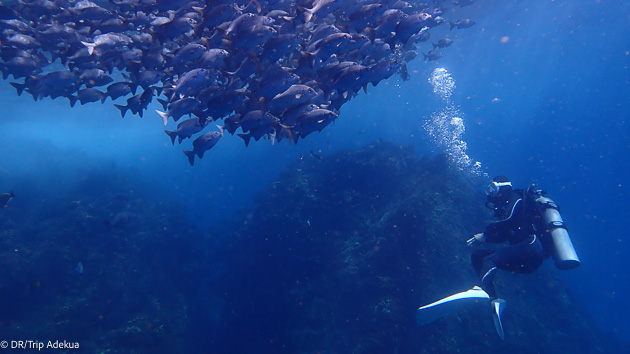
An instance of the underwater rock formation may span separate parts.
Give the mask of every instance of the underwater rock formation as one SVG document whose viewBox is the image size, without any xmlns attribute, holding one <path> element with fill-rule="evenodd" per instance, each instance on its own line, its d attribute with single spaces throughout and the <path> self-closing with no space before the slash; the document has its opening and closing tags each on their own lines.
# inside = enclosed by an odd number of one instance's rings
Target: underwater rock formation
<svg viewBox="0 0 630 354">
<path fill-rule="evenodd" d="M 503 316 L 507 339 L 502 343 L 495 332 L 489 308 L 481 305 L 466 308 L 426 327 L 415 327 L 416 308 L 455 292 L 466 290 L 477 283 L 465 242 L 468 236 L 482 229 L 490 215 L 483 206 L 484 196 L 474 186 L 469 176 L 465 176 L 443 156 L 421 159 L 415 158 L 411 149 L 384 142 L 375 142 L 367 147 L 326 156 L 321 160 L 305 158 L 293 164 L 259 196 L 254 210 L 236 233 L 230 252 L 234 258 L 221 288 L 226 297 L 222 315 L 223 326 L 216 338 L 219 348 L 242 352 L 359 353 L 509 353 L 616 352 L 616 344 L 598 332 L 593 322 L 570 296 L 566 286 L 551 267 L 544 267 L 533 275 L 520 276 L 502 273 L 497 277 L 497 289 L 510 303 Z"/>
<path fill-rule="evenodd" d="M 21 198 L 10 208 L 5 208 L 0 215 L 0 266 L 3 270 L 0 282 L 0 300 L 4 305 L 0 310 L 0 329 L 4 340 L 36 340 L 45 343 L 57 340 L 78 343 L 80 352 L 125 353 L 176 352 L 185 347 L 188 317 L 186 299 L 191 269 L 199 269 L 205 258 L 205 252 L 197 246 L 204 241 L 198 231 L 180 221 L 186 219 L 184 210 L 131 189 L 128 182 L 114 166 L 107 165 L 93 171 L 77 171 L 84 179 L 59 197 L 54 189 L 44 191 L 22 190 Z M 126 223 L 106 225 L 106 221 L 125 210 L 133 210 L 135 216 Z"/>
<path fill-rule="evenodd" d="M 503 316 L 506 339 L 503 343 L 495 333 L 489 309 L 484 306 L 468 307 L 424 327 L 415 326 L 416 307 L 477 284 L 465 240 L 483 227 L 491 215 L 482 205 L 483 196 L 469 176 L 465 175 L 444 156 L 418 159 L 411 149 L 382 141 L 363 148 L 324 156 L 304 157 L 291 165 L 258 195 L 253 209 L 204 233 L 187 223 L 184 208 L 162 201 L 159 195 L 130 192 L 129 182 L 111 167 L 86 173 L 83 182 L 59 200 L 42 197 L 40 205 L 28 205 L 28 213 L 22 212 L 26 197 L 21 197 L 0 215 L 0 266 L 3 270 L 0 286 L 0 309 L 0 331 L 5 338 L 78 342 L 83 352 L 133 353 L 164 352 L 266 353 L 270 352 L 321 353 L 626 353 L 629 348 L 600 333 L 592 320 L 575 301 L 553 267 L 543 267 L 532 275 L 513 275 L 503 272 L 496 277 L 497 291 L 510 303 Z M 124 210 L 135 214 L 128 222 L 109 227 L 103 223 Z"/>
</svg>

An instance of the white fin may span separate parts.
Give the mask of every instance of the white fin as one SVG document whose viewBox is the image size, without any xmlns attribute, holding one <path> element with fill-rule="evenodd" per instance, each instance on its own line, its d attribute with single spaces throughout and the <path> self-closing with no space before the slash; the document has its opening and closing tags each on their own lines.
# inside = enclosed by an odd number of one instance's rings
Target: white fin
<svg viewBox="0 0 630 354">
<path fill-rule="evenodd" d="M 504 299 L 496 299 L 491 301 L 492 308 L 493 312 L 493 318 L 496 330 L 501 340 L 504 340 L 504 332 L 501 321 L 501 315 L 507 303 Z"/>
<path fill-rule="evenodd" d="M 88 54 L 91 55 L 92 55 L 96 46 L 97 45 L 93 43 L 89 43 L 87 42 L 81 41 L 82 44 L 86 46 L 88 50 Z"/>
<path fill-rule="evenodd" d="M 168 115 L 168 113 L 157 110 L 155 110 L 158 115 L 162 118 L 164 126 L 166 126 L 168 122 L 169 113 Z"/>
<path fill-rule="evenodd" d="M 460 306 L 481 301 L 485 301 L 489 300 L 488 294 L 482 289 L 476 286 L 468 291 L 457 293 L 419 308 L 416 314 L 416 321 L 419 326 L 427 324 L 443 317 L 457 310 Z"/>
</svg>

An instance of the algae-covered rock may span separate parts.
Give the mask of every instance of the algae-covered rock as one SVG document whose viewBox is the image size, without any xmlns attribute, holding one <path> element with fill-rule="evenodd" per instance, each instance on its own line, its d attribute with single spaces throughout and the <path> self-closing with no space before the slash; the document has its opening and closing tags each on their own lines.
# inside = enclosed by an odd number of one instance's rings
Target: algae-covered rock
<svg viewBox="0 0 630 354">
<path fill-rule="evenodd" d="M 489 304 L 484 303 L 464 309 L 424 327 L 415 326 L 415 312 L 419 306 L 470 288 L 479 282 L 470 265 L 470 253 L 465 240 L 483 228 L 491 216 L 483 206 L 484 196 L 473 186 L 477 181 L 452 167 L 445 156 L 417 159 L 410 149 L 384 142 L 376 142 L 364 148 L 334 154 L 321 159 L 303 159 L 290 166 L 258 196 L 254 210 L 238 229 L 229 251 L 233 256 L 228 273 L 219 286 L 225 297 L 221 327 L 214 343 L 218 348 L 246 352 L 355 353 L 539 353 L 616 351 L 617 347 L 597 331 L 591 319 L 583 313 L 553 269 L 546 267 L 535 274 L 522 276 L 501 273 L 497 278 L 497 289 L 510 304 L 504 315 L 506 339 L 503 343 L 494 330 Z"/>
<path fill-rule="evenodd" d="M 62 195 L 47 196 L 39 199 L 24 197 L 15 208 L 7 208 L 0 219 L 0 229 L 4 230 L 4 237 L 0 238 L 0 266 L 3 270 L 0 286 L 0 300 L 4 305 L 0 311 L 0 330 L 5 340 L 36 340 L 45 343 L 56 340 L 77 343 L 81 353 L 125 353 L 176 352 L 185 347 L 185 329 L 187 325 L 187 281 L 193 268 L 198 269 L 206 257 L 199 245 L 203 239 L 191 225 L 182 223 L 185 213 L 131 191 L 126 184 L 115 178 L 119 171 L 113 169 L 97 175 L 84 175 L 89 188 L 79 185 Z M 103 222 L 122 210 L 134 210 L 135 217 L 128 222 L 109 226 Z"/>
<path fill-rule="evenodd" d="M 495 280 L 499 294 L 509 302 L 503 317 L 506 338 L 503 343 L 495 332 L 488 304 L 468 307 L 421 328 L 415 325 L 416 308 L 453 293 L 469 289 L 479 281 L 470 264 L 470 251 L 464 241 L 485 226 L 491 215 L 483 206 L 484 196 L 476 187 L 480 182 L 452 167 L 446 155 L 419 159 L 410 148 L 377 141 L 366 147 L 315 158 L 304 157 L 289 166 L 257 196 L 254 207 L 233 220 L 225 220 L 205 234 L 186 222 L 185 209 L 154 196 L 132 192 L 113 168 L 87 176 L 84 185 L 57 199 L 20 200 L 30 208 L 24 213 L 15 202 L 0 218 L 0 265 L 3 270 L 0 286 L 0 329 L 5 339 L 62 340 L 79 343 L 83 352 L 132 353 L 186 352 L 239 353 L 626 353 L 628 348 L 601 334 L 571 295 L 550 262 L 534 274 L 518 275 L 500 272 Z M 123 223 L 103 223 L 122 211 L 133 211 L 134 217 Z"/>
</svg>

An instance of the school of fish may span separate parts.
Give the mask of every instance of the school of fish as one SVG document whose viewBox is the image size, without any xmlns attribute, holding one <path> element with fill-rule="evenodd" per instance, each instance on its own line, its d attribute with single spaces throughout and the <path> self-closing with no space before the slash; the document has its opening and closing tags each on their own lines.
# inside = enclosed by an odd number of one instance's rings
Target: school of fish
<svg viewBox="0 0 630 354">
<path fill-rule="evenodd" d="M 128 112 L 142 116 L 154 99 L 162 106 L 156 112 L 165 126 L 171 121 L 178 123 L 175 130 L 164 130 L 173 144 L 198 136 L 192 143 L 192 150 L 184 150 L 190 165 L 216 145 L 226 132 L 240 136 L 245 144 L 265 138 L 273 142 L 286 139 L 294 143 L 314 132 L 319 132 L 338 118 L 341 106 L 370 85 L 375 85 L 397 73 L 407 80 L 406 63 L 417 56 L 419 43 L 429 40 L 431 28 L 450 22 L 451 29 L 462 29 L 475 25 L 471 19 L 445 20 L 443 16 L 450 6 L 467 6 L 475 1 L 431 1 L 431 5 L 414 1 L 388 0 L 210 0 L 203 1 L 149 0 L 71 1 L 66 0 L 21 0 L 0 2 L 0 70 L 5 80 L 10 79 L 19 96 L 26 91 L 36 101 L 47 97 L 68 99 L 70 106 L 112 100 L 123 118 Z M 452 39 L 442 38 L 424 56 L 425 60 L 437 60 L 442 54 L 437 50 L 451 45 Z"/>
</svg>

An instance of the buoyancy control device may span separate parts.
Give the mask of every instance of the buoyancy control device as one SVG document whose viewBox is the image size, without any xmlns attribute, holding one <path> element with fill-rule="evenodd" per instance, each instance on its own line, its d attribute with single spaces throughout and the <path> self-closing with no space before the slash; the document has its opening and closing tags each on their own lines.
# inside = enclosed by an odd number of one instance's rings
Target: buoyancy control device
<svg viewBox="0 0 630 354">
<path fill-rule="evenodd" d="M 565 224 L 560 213 L 558 205 L 551 199 L 545 196 L 546 191 L 542 190 L 536 190 L 533 183 L 526 192 L 526 197 L 533 201 L 538 212 L 539 220 L 536 227 L 541 234 L 541 240 L 545 249 L 550 252 L 556 267 L 562 270 L 569 270 L 578 267 L 581 263 L 578 257 L 569 235 L 567 226 Z"/>
</svg>

